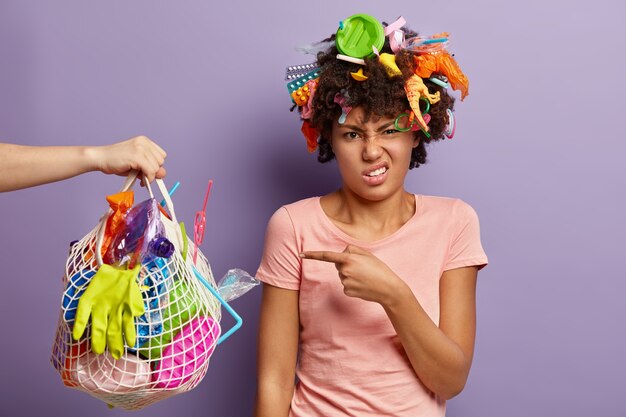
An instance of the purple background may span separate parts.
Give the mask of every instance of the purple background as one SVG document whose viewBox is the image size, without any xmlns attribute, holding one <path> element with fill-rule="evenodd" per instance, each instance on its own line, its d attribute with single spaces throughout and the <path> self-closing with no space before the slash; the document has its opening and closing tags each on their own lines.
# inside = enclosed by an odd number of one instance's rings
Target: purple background
<svg viewBox="0 0 626 417">
<path fill-rule="evenodd" d="M 460 197 L 472 204 L 480 215 L 483 243 L 492 264 L 480 273 L 478 292 L 478 331 L 474 364 L 465 392 L 448 403 L 448 416 L 625 416 L 626 280 L 618 259 L 623 259 L 626 142 L 621 127 L 626 87 L 623 71 L 626 34 L 626 4 L 622 0 L 494 2 L 489 0 L 432 2 L 244 1 L 0 0 L 0 140 L 33 145 L 104 144 L 145 133 L 167 149 L 168 184 L 183 183 L 174 199 L 179 217 L 189 225 L 201 204 L 207 179 L 215 181 L 208 209 L 207 233 L 203 247 L 218 278 L 231 266 L 254 272 L 260 259 L 266 220 L 280 204 L 335 190 L 339 181 L 334 164 L 321 165 L 307 152 L 283 82 L 284 67 L 313 60 L 294 51 L 294 46 L 321 39 L 335 30 L 340 19 L 361 11 L 391 22 L 401 13 L 413 28 L 425 34 L 450 30 L 457 59 L 471 81 L 470 98 L 457 104 L 457 138 L 430 146 L 430 163 L 409 174 L 406 187 L 413 192 Z M 81 392 L 66 388 L 48 361 L 59 309 L 63 268 L 69 242 L 88 233 L 106 207 L 104 196 L 119 189 L 122 179 L 93 173 L 61 183 L 0 195 L 0 262 L 2 266 L 0 316 L 0 416 L 111 416 L 126 415 Z M 232 303 L 245 320 L 244 327 L 216 351 L 206 378 L 197 389 L 138 412 L 134 416 L 244 416 L 251 415 L 255 388 L 255 351 L 260 290 Z"/>
</svg>

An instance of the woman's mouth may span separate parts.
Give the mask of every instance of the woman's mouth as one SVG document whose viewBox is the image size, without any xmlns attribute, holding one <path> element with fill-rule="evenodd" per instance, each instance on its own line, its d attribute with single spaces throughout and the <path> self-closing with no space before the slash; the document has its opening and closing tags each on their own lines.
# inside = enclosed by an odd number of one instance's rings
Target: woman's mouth
<svg viewBox="0 0 626 417">
<path fill-rule="evenodd" d="M 384 182 L 387 176 L 387 173 L 389 169 L 385 166 L 372 170 L 363 175 L 364 181 L 369 185 L 378 185 Z"/>
</svg>

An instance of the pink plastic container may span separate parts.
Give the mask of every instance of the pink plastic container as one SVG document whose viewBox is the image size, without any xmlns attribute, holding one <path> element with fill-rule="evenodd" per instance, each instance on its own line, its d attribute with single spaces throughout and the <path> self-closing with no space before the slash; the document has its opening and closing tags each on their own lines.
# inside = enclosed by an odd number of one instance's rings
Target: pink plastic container
<svg viewBox="0 0 626 417">
<path fill-rule="evenodd" d="M 220 325 L 210 317 L 202 317 L 191 321 L 177 334 L 169 345 L 163 350 L 161 359 L 158 363 L 153 376 L 155 383 L 155 387 L 169 389 L 177 388 L 189 380 L 194 374 L 199 369 L 208 361 L 217 343 L 220 333 Z"/>
</svg>

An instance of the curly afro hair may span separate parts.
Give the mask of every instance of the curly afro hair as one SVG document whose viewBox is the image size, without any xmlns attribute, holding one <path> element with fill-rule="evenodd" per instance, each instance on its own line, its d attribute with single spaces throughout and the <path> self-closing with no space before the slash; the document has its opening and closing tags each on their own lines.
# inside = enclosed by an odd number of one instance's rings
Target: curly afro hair
<svg viewBox="0 0 626 417">
<path fill-rule="evenodd" d="M 368 118 L 374 115 L 378 117 L 396 117 L 410 108 L 404 87 L 406 80 L 413 75 L 415 66 L 412 53 L 402 50 L 396 53 L 396 63 L 403 75 L 389 77 L 383 65 L 378 61 L 377 57 L 365 58 L 366 64 L 364 68 L 368 79 L 364 81 L 355 81 L 350 74 L 363 66 L 337 59 L 338 51 L 334 43 L 331 47 L 317 55 L 317 63 L 321 70 L 315 94 L 311 103 L 312 115 L 310 122 L 320 132 L 318 160 L 322 164 L 335 158 L 330 142 L 332 127 L 342 113 L 341 107 L 334 102 L 334 96 L 343 89 L 348 91 L 346 104 L 352 107 L 361 107 Z M 430 106 L 429 139 L 421 130 L 414 133 L 420 139 L 418 147 L 413 148 L 409 169 L 415 168 L 426 162 L 427 154 L 425 144 L 442 139 L 448 122 L 447 109 L 453 110 L 454 98 L 447 94 L 446 89 L 424 78 L 424 83 L 431 93 L 439 92 L 441 100 Z M 381 52 L 393 53 L 387 38 Z M 407 37 L 418 36 L 415 32 L 404 30 Z M 336 35 L 331 35 L 326 41 L 333 41 Z"/>
</svg>

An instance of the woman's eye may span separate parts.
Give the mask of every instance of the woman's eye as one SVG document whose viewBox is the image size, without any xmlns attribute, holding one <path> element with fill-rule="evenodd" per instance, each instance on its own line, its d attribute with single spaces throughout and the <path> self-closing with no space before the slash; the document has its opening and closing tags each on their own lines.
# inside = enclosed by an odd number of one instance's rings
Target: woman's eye
<svg viewBox="0 0 626 417">
<path fill-rule="evenodd" d="M 357 139 L 359 137 L 358 133 L 354 132 L 348 132 L 344 134 L 344 137 L 347 139 Z"/>
<path fill-rule="evenodd" d="M 383 134 L 388 135 L 392 135 L 398 133 L 399 133 L 399 131 L 395 129 L 389 129 L 383 132 L 385 133 Z"/>
</svg>

